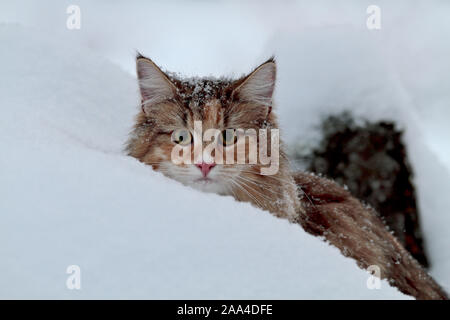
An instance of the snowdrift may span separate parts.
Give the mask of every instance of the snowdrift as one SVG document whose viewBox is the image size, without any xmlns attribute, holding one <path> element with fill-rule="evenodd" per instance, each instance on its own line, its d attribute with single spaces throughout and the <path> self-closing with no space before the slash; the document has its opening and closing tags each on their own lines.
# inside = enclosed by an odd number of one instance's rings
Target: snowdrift
<svg viewBox="0 0 450 320">
<path fill-rule="evenodd" d="M 393 121 L 399 129 L 405 131 L 403 136 L 414 177 L 413 182 L 417 191 L 420 219 L 425 247 L 431 262 L 430 274 L 449 292 L 450 286 L 450 235 L 450 199 L 447 194 L 450 189 L 450 162 L 445 161 L 449 148 L 448 141 L 450 133 L 440 129 L 439 122 L 430 121 L 425 115 L 428 109 L 430 114 L 437 112 L 442 119 L 450 120 L 450 102 L 448 74 L 433 72 L 436 67 L 431 61 L 450 52 L 450 48 L 441 42 L 424 40 L 429 47 L 425 49 L 420 41 L 411 43 L 397 43 L 406 30 L 392 21 L 387 25 L 393 29 L 389 34 L 367 33 L 367 30 L 346 25 L 330 28 L 318 27 L 296 32 L 288 32 L 273 40 L 269 46 L 276 50 L 279 63 L 279 80 L 276 95 L 284 137 L 292 148 L 316 146 L 320 139 L 320 123 L 323 118 L 349 110 L 356 120 Z M 430 23 L 431 17 L 426 16 L 413 24 L 418 28 L 426 28 L 426 23 Z M 447 22 L 436 21 L 436 25 L 448 33 Z M 447 61 L 441 66 L 444 70 L 450 66 Z M 407 47 L 415 53 L 410 54 Z M 421 50 L 428 50 L 425 55 Z"/>
<path fill-rule="evenodd" d="M 244 203 L 238 203 L 231 198 L 198 192 L 166 178 L 121 152 L 122 147 L 137 109 L 137 89 L 134 78 L 100 56 L 72 44 L 65 39 L 38 33 L 15 25 L 0 25 L 0 41 L 6 50 L 0 51 L 0 103 L 2 114 L 0 118 L 0 257 L 0 298 L 173 298 L 184 299 L 207 298 L 258 298 L 403 299 L 408 298 L 383 281 L 380 290 L 368 290 L 367 285 L 368 274 L 358 268 L 353 260 L 343 257 L 337 249 L 307 234 L 301 228 Z M 77 264 L 81 269 L 81 290 L 66 289 L 66 267 Z"/>
</svg>

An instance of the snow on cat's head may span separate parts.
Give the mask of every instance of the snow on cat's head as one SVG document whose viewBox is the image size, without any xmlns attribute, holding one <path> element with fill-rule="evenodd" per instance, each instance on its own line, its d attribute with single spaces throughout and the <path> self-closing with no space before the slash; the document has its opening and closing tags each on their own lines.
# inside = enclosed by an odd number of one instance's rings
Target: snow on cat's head
<svg viewBox="0 0 450 320">
<path fill-rule="evenodd" d="M 137 73 L 141 96 L 141 111 L 138 115 L 133 133 L 128 143 L 127 150 L 130 155 L 149 165 L 169 177 L 200 190 L 233 195 L 237 192 L 253 193 L 261 188 L 267 188 L 270 183 L 270 176 L 276 174 L 279 168 L 278 127 L 275 116 L 272 111 L 272 97 L 275 83 L 276 67 L 274 60 L 270 59 L 258 67 L 248 75 L 236 80 L 221 78 L 183 78 L 171 73 L 164 72 L 151 60 L 140 55 L 137 58 Z"/>
</svg>

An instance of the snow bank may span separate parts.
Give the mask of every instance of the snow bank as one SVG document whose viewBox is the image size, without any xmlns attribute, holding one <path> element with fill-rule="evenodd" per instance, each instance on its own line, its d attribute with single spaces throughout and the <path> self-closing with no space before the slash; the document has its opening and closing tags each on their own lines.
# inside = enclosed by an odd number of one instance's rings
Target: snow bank
<svg viewBox="0 0 450 320">
<path fill-rule="evenodd" d="M 405 23 L 406 16 L 401 15 L 400 7 L 380 3 L 385 15 L 381 32 L 369 32 L 364 25 L 342 24 L 331 27 L 311 26 L 304 30 L 288 30 L 268 43 L 268 47 L 276 50 L 279 63 L 279 77 L 277 99 L 285 139 L 292 145 L 313 145 L 318 142 L 320 134 L 319 126 L 322 119 L 328 115 L 350 110 L 357 118 L 375 121 L 392 119 L 404 133 L 404 138 L 414 174 L 413 181 L 417 191 L 420 216 L 426 250 L 430 258 L 431 266 L 430 272 L 443 287 L 450 291 L 450 232 L 450 200 L 447 193 L 450 188 L 450 162 L 448 157 L 450 133 L 448 123 L 450 116 L 450 79 L 447 71 L 450 67 L 447 57 L 450 53 L 448 42 L 442 41 L 450 36 L 450 24 L 448 19 L 443 19 L 443 12 L 450 14 L 450 6 L 426 8 L 419 5 L 406 13 L 412 23 Z M 345 12 L 341 20 L 357 21 L 357 5 Z M 422 9 L 421 15 L 415 11 Z"/>
<path fill-rule="evenodd" d="M 366 286 L 368 274 L 358 268 L 353 260 L 343 257 L 338 250 L 307 234 L 300 228 L 244 203 L 237 203 L 232 198 L 200 193 L 166 178 L 120 152 L 137 105 L 137 89 L 133 78 L 103 58 L 54 35 L 45 35 L 14 25 L 0 25 L 0 41 L 7 50 L 0 51 L 0 103 L 2 114 L 0 118 L 0 244 L 0 298 L 176 298 L 185 299 L 208 298 L 309 298 L 402 299 L 406 297 L 383 281 L 381 290 L 369 290 Z M 70 265 L 78 265 L 81 269 L 81 290 L 67 290 L 65 269 Z"/>
</svg>

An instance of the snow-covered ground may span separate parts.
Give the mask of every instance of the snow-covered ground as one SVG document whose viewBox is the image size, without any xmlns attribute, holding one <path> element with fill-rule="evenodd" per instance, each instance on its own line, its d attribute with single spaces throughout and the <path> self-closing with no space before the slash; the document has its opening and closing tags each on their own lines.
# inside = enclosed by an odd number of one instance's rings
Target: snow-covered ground
<svg viewBox="0 0 450 320">
<path fill-rule="evenodd" d="M 135 80 L 115 66 L 88 52 L 70 50 L 65 44 L 16 26 L 1 26 L 0 42 L 8 46 L 0 55 L 3 74 L 0 96 L 2 111 L 0 131 L 2 155 L 0 159 L 1 176 L 0 273 L 0 297 L 5 298 L 359 298 L 405 298 L 397 290 L 384 283 L 381 290 L 369 290 L 366 285 L 368 274 L 358 269 L 354 261 L 340 255 L 338 250 L 305 233 L 301 228 L 243 203 L 237 203 L 232 198 L 200 193 L 166 178 L 120 152 L 134 113 L 137 109 Z M 82 288 L 79 292 L 66 289 L 66 268 L 70 265 L 81 266 Z"/>
<path fill-rule="evenodd" d="M 284 137 L 289 143 L 314 139 L 314 127 L 323 113 L 349 108 L 366 117 L 396 119 L 406 129 L 406 140 L 415 173 L 427 249 L 431 255 L 432 273 L 443 286 L 450 290 L 449 214 L 450 164 L 449 129 L 445 122 L 450 116 L 449 41 L 450 34 L 449 5 L 436 1 L 431 5 L 379 1 L 383 18 L 381 31 L 367 31 L 365 24 L 367 3 L 351 1 L 339 6 L 330 1 L 311 4 L 292 1 L 281 4 L 260 1 L 246 3 L 201 1 L 158 3 L 131 1 L 124 3 L 77 1 L 81 11 L 81 30 L 66 30 L 66 9 L 70 1 L 19 1 L 0 4 L 0 94 L 0 195 L 0 298 L 376 298 L 407 298 L 383 282 L 382 290 L 368 290 L 366 284 L 368 275 L 334 248 L 306 234 L 300 228 L 233 199 L 197 192 L 165 178 L 120 152 L 137 110 L 138 96 L 134 73 L 134 49 L 139 50 L 170 70 L 190 75 L 241 75 L 275 52 L 278 58 L 279 78 L 276 96 Z M 66 289 L 66 267 L 79 264 L 82 274 L 82 290 Z"/>
</svg>

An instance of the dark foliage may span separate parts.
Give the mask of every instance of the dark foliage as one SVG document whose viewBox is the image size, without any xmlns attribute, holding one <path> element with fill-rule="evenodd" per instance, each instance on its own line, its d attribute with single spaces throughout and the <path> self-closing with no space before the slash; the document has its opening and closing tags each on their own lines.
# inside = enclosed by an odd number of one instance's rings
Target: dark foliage
<svg viewBox="0 0 450 320">
<path fill-rule="evenodd" d="M 429 266 L 423 247 L 422 239 L 419 222 L 415 191 L 412 181 L 413 174 L 408 161 L 405 146 L 402 141 L 402 132 L 396 129 L 395 124 L 390 122 L 383 122 L 356 124 L 349 112 L 335 116 L 330 116 L 323 121 L 321 127 L 323 138 L 318 148 L 314 149 L 307 161 L 310 171 L 324 175 L 333 179 L 342 185 L 346 185 L 351 193 L 376 209 L 399 240 L 412 255 L 424 266 Z"/>
</svg>

